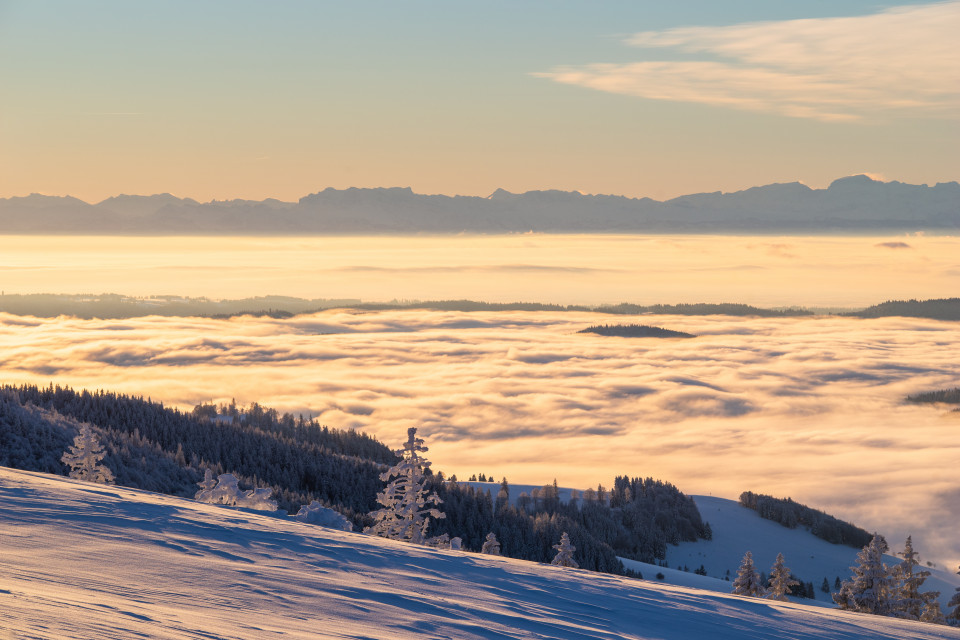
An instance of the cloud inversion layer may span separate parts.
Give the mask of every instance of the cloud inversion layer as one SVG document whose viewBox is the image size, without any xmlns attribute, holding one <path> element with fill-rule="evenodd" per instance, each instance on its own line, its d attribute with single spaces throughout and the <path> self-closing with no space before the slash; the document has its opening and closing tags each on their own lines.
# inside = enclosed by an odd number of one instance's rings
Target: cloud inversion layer
<svg viewBox="0 0 960 640">
<path fill-rule="evenodd" d="M 393 446 L 409 426 L 420 426 L 438 470 L 461 475 L 482 472 L 523 484 L 557 481 L 566 486 L 610 485 L 613 475 L 652 476 L 673 482 L 686 492 L 736 497 L 744 490 L 789 496 L 900 540 L 911 532 L 926 557 L 960 561 L 960 543 L 941 529 L 957 516 L 942 512 L 960 485 L 956 463 L 960 449 L 960 414 L 902 402 L 907 393 L 960 385 L 960 325 L 929 320 L 894 318 L 872 320 L 826 317 L 787 319 L 657 316 L 655 324 L 699 335 L 691 339 L 619 338 L 575 333 L 588 325 L 611 322 L 611 317 L 587 312 L 523 312 L 475 313 L 412 311 L 359 312 L 331 311 L 288 319 L 242 317 L 227 320 L 147 317 L 120 322 L 64 318 L 30 321 L 0 313 L 0 362 L 6 382 L 53 383 L 142 395 L 187 409 L 201 402 L 257 402 L 285 411 L 315 415 L 329 426 L 362 428 Z M 617 323 L 650 323 L 651 317 L 622 317 Z"/>
<path fill-rule="evenodd" d="M 720 27 L 688 27 L 638 33 L 626 41 L 632 46 L 673 50 L 685 57 L 694 56 L 706 59 L 658 61 L 561 67 L 536 75 L 563 83 L 651 99 L 691 102 L 826 121 L 846 121 L 895 115 L 956 118 L 960 104 L 960 49 L 956 45 L 956 33 L 960 32 L 960 2 L 893 8 L 875 15 L 751 23 Z"/>
</svg>

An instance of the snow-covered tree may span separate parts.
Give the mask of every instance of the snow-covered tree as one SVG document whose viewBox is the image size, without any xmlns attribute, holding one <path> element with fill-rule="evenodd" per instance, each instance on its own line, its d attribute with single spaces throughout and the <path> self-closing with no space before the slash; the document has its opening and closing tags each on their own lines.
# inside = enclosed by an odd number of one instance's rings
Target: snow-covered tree
<svg viewBox="0 0 960 640">
<path fill-rule="evenodd" d="M 481 553 L 491 555 L 500 555 L 500 545 L 494 532 L 488 533 L 481 549 Z"/>
<path fill-rule="evenodd" d="M 195 497 L 196 501 L 211 504 L 221 504 L 229 506 L 236 506 L 251 509 L 269 511 L 277 511 L 278 505 L 275 500 L 270 499 L 273 491 L 269 488 L 257 488 L 247 491 L 240 489 L 238 485 L 238 479 L 232 474 L 222 474 L 218 477 L 216 486 L 211 489 L 205 489 L 198 492 Z"/>
<path fill-rule="evenodd" d="M 430 462 L 425 460 L 419 453 L 429 450 L 423 444 L 423 440 L 416 437 L 416 428 L 412 427 L 408 429 L 408 440 L 403 447 L 394 453 L 402 458 L 396 465 L 381 475 L 381 480 L 389 482 L 386 488 L 378 494 L 377 501 L 385 507 L 372 513 L 376 523 L 366 528 L 364 532 L 392 539 L 408 541 L 419 544 L 424 543 L 430 517 L 441 519 L 446 516 L 434 507 L 442 502 L 435 493 L 428 492 L 424 486 L 424 470 L 430 466 Z"/>
<path fill-rule="evenodd" d="M 78 434 L 74 439 L 74 444 L 63 454 L 61 461 L 70 468 L 69 477 L 81 480 L 106 484 L 113 484 L 114 476 L 111 470 L 101 463 L 106 453 L 91 425 L 87 423 L 83 423 Z"/>
<path fill-rule="evenodd" d="M 299 512 L 293 517 L 299 521 L 345 531 L 353 531 L 353 524 L 345 517 L 337 511 L 322 506 L 318 501 L 314 500 L 308 505 L 302 505 Z"/>
<path fill-rule="evenodd" d="M 573 553 L 576 549 L 571 543 L 567 532 L 563 532 L 559 544 L 553 546 L 557 553 L 551 564 L 559 566 L 578 568 L 579 566 L 573 557 Z"/>
<path fill-rule="evenodd" d="M 938 600 L 934 599 L 925 605 L 919 619 L 920 621 L 935 624 L 946 625 L 948 622 L 941 610 L 940 604 Z"/>
<path fill-rule="evenodd" d="M 786 601 L 792 586 L 800 585 L 800 582 L 792 578 L 790 569 L 784 565 L 784 559 L 782 553 L 778 553 L 777 557 L 770 573 L 766 597 L 775 600 Z"/>
<path fill-rule="evenodd" d="M 732 584 L 734 594 L 755 597 L 763 597 L 766 591 L 762 583 L 761 578 L 755 568 L 751 551 L 747 551 L 744 556 L 735 579 Z"/>
<path fill-rule="evenodd" d="M 960 587 L 957 587 L 956 591 L 947 605 L 952 608 L 946 616 L 947 623 L 953 626 L 960 626 Z M 956 573 L 960 576 L 960 570 Z"/>
<path fill-rule="evenodd" d="M 914 568 L 920 564 L 917 559 L 918 555 L 912 547 L 912 540 L 909 535 L 905 543 L 905 550 L 900 554 L 904 561 L 894 567 L 892 572 L 893 586 L 893 593 L 891 597 L 891 613 L 895 616 L 915 620 L 919 620 L 929 604 L 939 597 L 939 592 L 921 592 L 920 588 L 931 572 Z"/>
<path fill-rule="evenodd" d="M 857 555 L 859 564 L 851 569 L 854 573 L 850 580 L 843 583 L 839 592 L 833 594 L 834 601 L 843 609 L 879 615 L 887 615 L 891 613 L 892 607 L 891 597 L 895 592 L 893 580 L 883 560 L 883 553 L 887 545 L 878 533 Z"/>
<path fill-rule="evenodd" d="M 196 484 L 200 487 L 200 490 L 195 493 L 195 499 L 199 499 L 200 495 L 207 491 L 211 490 L 217 485 L 217 481 L 214 477 L 211 469 L 207 468 L 205 471 L 204 479 Z"/>
</svg>

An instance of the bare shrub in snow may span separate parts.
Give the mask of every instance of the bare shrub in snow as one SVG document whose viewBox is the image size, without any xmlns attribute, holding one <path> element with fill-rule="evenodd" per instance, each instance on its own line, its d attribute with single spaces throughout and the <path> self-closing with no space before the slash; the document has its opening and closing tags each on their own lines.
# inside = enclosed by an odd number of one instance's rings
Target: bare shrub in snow
<svg viewBox="0 0 960 640">
<path fill-rule="evenodd" d="M 308 505 L 303 505 L 294 517 L 299 521 L 335 529 L 347 531 L 353 531 L 353 524 L 345 517 L 335 510 L 324 507 L 317 501 L 313 501 Z"/>
<path fill-rule="evenodd" d="M 203 489 L 197 493 L 195 499 L 200 502 L 211 504 L 220 504 L 258 510 L 271 511 L 276 511 L 278 506 L 275 500 L 269 499 L 274 491 L 269 488 L 257 488 L 247 491 L 240 489 L 238 485 L 238 480 L 233 474 L 222 474 L 218 477 L 216 486 L 211 489 Z"/>
<path fill-rule="evenodd" d="M 500 545 L 494 532 L 488 533 L 481 549 L 481 553 L 491 555 L 500 555 Z"/>
</svg>

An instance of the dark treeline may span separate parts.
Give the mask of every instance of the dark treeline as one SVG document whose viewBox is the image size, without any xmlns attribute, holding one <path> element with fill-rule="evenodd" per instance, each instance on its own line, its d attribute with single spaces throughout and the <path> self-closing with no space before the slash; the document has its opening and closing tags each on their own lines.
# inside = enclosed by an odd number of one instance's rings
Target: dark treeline
<svg viewBox="0 0 960 640">
<path fill-rule="evenodd" d="M 659 304 L 645 306 L 626 303 L 622 303 L 617 305 L 596 307 L 595 312 L 629 315 L 646 314 L 671 315 L 719 315 L 742 316 L 777 317 L 807 316 L 814 315 L 812 311 L 798 308 L 782 309 L 766 309 L 738 303 L 698 303 L 669 305 Z"/>
<path fill-rule="evenodd" d="M 937 403 L 960 404 L 960 388 L 952 388 L 914 394 L 907 396 L 906 401 L 916 403 Z"/>
<path fill-rule="evenodd" d="M 754 510 L 763 518 L 771 520 L 789 528 L 795 528 L 801 525 L 807 527 L 813 535 L 834 544 L 841 544 L 860 549 L 870 543 L 873 535 L 852 524 L 820 511 L 795 502 L 791 498 L 781 499 L 748 491 L 740 494 L 740 504 Z"/>
<path fill-rule="evenodd" d="M 709 525 L 703 522 L 694 502 L 671 484 L 651 479 L 616 477 L 613 489 L 588 490 L 578 499 L 562 503 L 556 485 L 546 485 L 531 496 L 521 495 L 510 501 L 511 488 L 504 478 L 493 497 L 490 492 L 454 482 L 443 482 L 439 475 L 432 480 L 432 487 L 444 501 L 441 508 L 447 516 L 431 525 L 435 535 L 461 536 L 466 549 L 479 550 L 487 533 L 493 531 L 501 543 L 503 555 L 543 562 L 549 561 L 554 555 L 553 546 L 565 530 L 577 549 L 574 556 L 582 568 L 622 574 L 623 569 L 617 555 L 652 564 L 665 558 L 668 544 L 712 538 Z"/>
<path fill-rule="evenodd" d="M 634 324 L 628 325 L 596 325 L 578 331 L 578 333 L 592 333 L 604 336 L 635 337 L 676 338 L 693 338 L 697 336 L 683 332 L 653 326 Z"/>
<path fill-rule="evenodd" d="M 0 387 L 0 466 L 64 475 L 67 471 L 60 459 L 83 423 L 94 424 L 107 453 L 104 463 L 113 471 L 118 485 L 191 498 L 205 470 L 237 475 L 242 487 L 271 487 L 281 509 L 293 513 L 314 499 L 345 514 L 361 527 L 371 523 L 369 512 L 378 508 L 376 495 L 384 486 L 379 473 L 397 462 L 395 454 L 377 440 L 355 431 L 331 429 L 304 419 L 253 404 L 248 407 L 199 405 L 187 414 L 141 398 L 106 392 L 77 391 L 52 385 L 45 388 L 29 385 Z M 445 482 L 442 473 L 427 476 L 431 488 L 439 494 L 446 517 L 433 523 L 431 535 L 460 536 L 466 549 L 479 551 L 487 534 L 494 531 L 506 556 L 548 563 L 554 556 L 553 546 L 566 531 L 577 548 L 575 557 L 583 568 L 619 574 L 627 573 L 617 555 L 651 563 L 664 559 L 668 544 L 711 537 L 709 525 L 703 523 L 693 501 L 671 484 L 650 479 L 618 477 L 609 491 L 600 486 L 569 502 L 562 502 L 555 483 L 511 501 L 506 480 L 498 487 L 498 496 L 455 482 Z"/>
<path fill-rule="evenodd" d="M 143 298 L 112 294 L 2 294 L 0 298 L 0 312 L 39 317 L 55 317 L 63 315 L 81 318 L 121 319 L 155 315 L 175 317 L 180 316 L 209 316 L 221 318 L 243 315 L 268 315 L 272 317 L 288 317 L 297 313 L 309 313 L 333 307 L 344 307 L 360 302 L 355 299 L 306 299 L 284 296 L 267 296 L 230 300 L 214 300 L 202 297 L 158 296 Z"/>
<path fill-rule="evenodd" d="M 960 320 L 960 298 L 946 298 L 948 299 L 906 300 L 887 301 L 859 311 L 842 314 L 864 318 L 874 318 L 894 316 L 926 318 L 944 320 Z"/>
<path fill-rule="evenodd" d="M 58 460 L 76 433 L 76 422 L 89 422 L 100 429 L 109 455 L 104 462 L 116 473 L 118 484 L 175 495 L 192 496 L 204 469 L 237 475 L 243 485 L 273 488 L 281 508 L 292 512 L 312 500 L 335 506 L 351 517 L 376 507 L 376 493 L 383 487 L 378 475 L 386 464 L 395 463 L 394 453 L 368 435 L 331 428 L 254 404 L 242 411 L 234 405 L 223 407 L 226 416 L 219 416 L 216 406 L 199 406 L 189 415 L 140 398 L 104 392 L 80 392 L 52 386 L 45 388 L 30 386 L 0 388 L 0 420 L 6 427 L 0 447 L 1 464 L 24 469 L 65 474 L 65 469 Z"/>
<path fill-rule="evenodd" d="M 645 306 L 627 303 L 597 307 L 526 302 L 497 303 L 467 300 L 411 301 L 394 301 L 386 303 L 363 303 L 358 299 L 306 299 L 284 296 L 267 296 L 230 300 L 219 300 L 173 296 L 135 297 L 113 294 L 2 294 L 0 298 L 0 312 L 41 317 L 72 316 L 81 318 L 122 319 L 151 315 L 170 316 L 198 316 L 225 318 L 241 315 L 265 316 L 283 318 L 330 309 L 392 310 L 397 309 L 473 312 L 486 311 L 588 311 L 619 315 L 652 314 L 760 316 L 769 317 L 812 315 L 811 311 L 800 309 L 767 309 L 734 303 L 709 304 L 704 303 L 669 305 L 658 304 Z"/>
</svg>

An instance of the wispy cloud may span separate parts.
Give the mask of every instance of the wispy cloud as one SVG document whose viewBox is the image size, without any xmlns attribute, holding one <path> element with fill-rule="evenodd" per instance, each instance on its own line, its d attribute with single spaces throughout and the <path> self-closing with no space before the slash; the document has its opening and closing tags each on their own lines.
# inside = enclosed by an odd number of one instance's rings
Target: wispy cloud
<svg viewBox="0 0 960 640">
<path fill-rule="evenodd" d="M 960 32 L 960 2 L 950 2 L 895 8 L 867 16 L 750 23 L 720 27 L 688 27 L 637 33 L 625 42 L 637 47 L 673 50 L 686 59 L 691 56 L 703 58 L 561 67 L 533 75 L 568 84 L 651 99 L 698 103 L 826 121 L 872 120 L 896 115 L 955 118 L 960 112 L 960 47 L 956 47 L 956 34 Z"/>
</svg>

